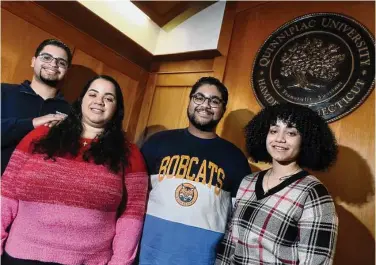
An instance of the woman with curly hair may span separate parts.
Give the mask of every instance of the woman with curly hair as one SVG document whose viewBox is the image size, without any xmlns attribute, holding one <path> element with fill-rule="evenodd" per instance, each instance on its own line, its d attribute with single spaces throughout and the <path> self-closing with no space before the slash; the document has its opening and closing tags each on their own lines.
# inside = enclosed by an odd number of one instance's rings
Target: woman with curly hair
<svg viewBox="0 0 376 265">
<path fill-rule="evenodd" d="M 307 107 L 291 104 L 281 104 L 265 108 L 254 117 L 245 128 L 247 149 L 248 153 L 255 162 L 261 161 L 271 163 L 272 167 L 267 170 L 248 175 L 243 179 L 237 194 L 235 209 L 224 238 L 218 247 L 217 259 L 215 264 L 270 264 L 321 265 L 332 264 L 336 242 L 338 224 L 338 220 L 332 198 L 323 184 L 306 170 L 326 170 L 333 164 L 337 156 L 337 146 L 335 137 L 325 121 L 315 112 Z"/>
<path fill-rule="evenodd" d="M 54 127 L 42 126 L 29 133 L 20 143 L 13 154 L 2 178 L 1 202 L 2 206 L 1 242 L 2 264 L 24 265 L 55 264 L 77 265 L 132 264 L 136 255 L 143 223 L 148 185 L 148 178 L 142 156 L 137 148 L 126 140 L 122 125 L 124 114 L 123 96 L 119 84 L 109 76 L 101 75 L 94 78 L 87 83 L 78 99 L 74 102 L 66 119 Z"/>
</svg>

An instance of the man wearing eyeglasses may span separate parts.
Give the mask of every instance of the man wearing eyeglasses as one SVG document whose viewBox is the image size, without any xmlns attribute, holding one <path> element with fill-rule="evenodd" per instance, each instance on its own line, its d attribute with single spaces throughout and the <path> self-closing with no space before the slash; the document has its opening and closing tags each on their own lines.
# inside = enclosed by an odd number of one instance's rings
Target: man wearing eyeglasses
<svg viewBox="0 0 376 265">
<path fill-rule="evenodd" d="M 33 67 L 33 76 L 31 82 L 27 80 L 20 84 L 1 84 L 1 152 L 1 174 L 3 174 L 12 153 L 17 145 L 26 134 L 36 127 L 44 125 L 48 126 L 52 126 L 65 118 L 69 111 L 70 107 L 58 90 L 56 85 L 64 78 L 72 59 L 72 55 L 69 48 L 59 40 L 49 39 L 44 41 L 39 45 L 31 62 L 31 67 Z"/>
<path fill-rule="evenodd" d="M 189 128 L 165 131 L 155 134 L 148 139 L 141 149 L 148 168 L 151 180 L 151 188 L 140 248 L 139 265 L 147 265 L 162 264 L 164 265 L 177 264 L 181 265 L 214 264 L 216 247 L 223 235 L 228 218 L 231 213 L 232 200 L 236 195 L 241 179 L 251 173 L 247 159 L 240 150 L 231 143 L 219 137 L 215 132 L 216 127 L 225 113 L 228 97 L 228 90 L 218 79 L 211 77 L 203 77 L 196 82 L 191 90 L 187 112 L 189 123 Z"/>
</svg>

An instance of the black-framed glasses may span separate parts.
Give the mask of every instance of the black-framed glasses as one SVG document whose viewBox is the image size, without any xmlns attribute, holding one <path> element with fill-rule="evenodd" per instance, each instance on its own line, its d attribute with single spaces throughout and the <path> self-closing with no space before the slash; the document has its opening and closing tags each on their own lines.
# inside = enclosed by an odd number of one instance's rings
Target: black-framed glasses
<svg viewBox="0 0 376 265">
<path fill-rule="evenodd" d="M 211 97 L 207 97 L 200 93 L 197 93 L 193 95 L 192 94 L 191 98 L 195 104 L 200 105 L 201 105 L 207 100 L 210 107 L 214 108 L 218 108 L 223 102 L 223 100 L 215 96 Z"/>
<path fill-rule="evenodd" d="M 68 68 L 68 62 L 64 59 L 52 56 L 52 55 L 47 53 L 43 53 L 38 56 L 42 62 L 49 63 L 50 63 L 54 60 L 56 60 L 57 65 L 60 67 L 65 69 Z"/>
</svg>

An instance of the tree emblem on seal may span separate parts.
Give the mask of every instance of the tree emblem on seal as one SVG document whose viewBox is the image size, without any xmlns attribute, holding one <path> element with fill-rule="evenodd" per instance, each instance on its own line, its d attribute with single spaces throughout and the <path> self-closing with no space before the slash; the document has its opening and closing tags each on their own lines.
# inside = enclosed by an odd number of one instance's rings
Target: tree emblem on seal
<svg viewBox="0 0 376 265">
<path fill-rule="evenodd" d="M 364 25 L 352 18 L 342 14 L 321 12 L 303 15 L 285 23 L 273 31 L 260 47 L 255 57 L 250 80 L 252 89 L 260 106 L 274 105 L 285 102 L 307 106 L 315 111 L 328 122 L 337 120 L 353 111 L 361 105 L 374 89 L 375 65 L 375 45 L 373 36 Z"/>
<path fill-rule="evenodd" d="M 345 54 L 340 54 L 340 47 L 334 44 L 329 44 L 325 47 L 322 40 L 316 38 L 312 39 L 306 38 L 303 44 L 296 42 L 282 55 L 281 62 L 283 66 L 281 68 L 281 75 L 286 77 L 293 76 L 296 82 L 296 83 L 287 87 L 297 87 L 309 91 L 313 90 L 313 89 L 322 87 L 322 85 L 316 84 L 308 81 L 307 75 L 326 81 L 332 81 L 335 77 L 339 75 L 338 65 L 345 60 Z"/>
</svg>

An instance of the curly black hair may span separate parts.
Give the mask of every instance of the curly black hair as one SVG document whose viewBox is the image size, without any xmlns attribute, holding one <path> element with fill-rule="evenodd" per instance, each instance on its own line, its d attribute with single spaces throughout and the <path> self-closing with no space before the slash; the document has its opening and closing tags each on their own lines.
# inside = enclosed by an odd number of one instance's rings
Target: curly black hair
<svg viewBox="0 0 376 265">
<path fill-rule="evenodd" d="M 278 119 L 290 126 L 294 127 L 299 131 L 302 140 L 299 154 L 297 160 L 299 166 L 307 169 L 323 171 L 328 169 L 336 160 L 338 151 L 337 143 L 334 135 L 326 122 L 314 111 L 307 107 L 289 103 L 283 103 L 272 106 L 267 106 L 256 115 L 245 127 L 246 147 L 247 151 L 252 159 L 256 162 L 263 162 L 272 163 L 272 158 L 267 151 L 266 146 L 266 139 L 271 125 L 275 125 Z"/>
<path fill-rule="evenodd" d="M 116 92 L 116 110 L 112 118 L 107 124 L 102 134 L 98 136 L 97 141 L 93 141 L 90 147 L 83 155 L 83 159 L 86 161 L 93 159 L 94 163 L 100 165 L 106 165 L 109 170 L 117 174 L 121 168 L 122 170 L 128 165 L 129 145 L 122 127 L 122 123 L 124 116 L 124 106 L 122 92 L 120 86 L 112 77 L 104 75 L 98 75 L 89 81 L 85 86 L 78 99 L 71 105 L 71 110 L 66 119 L 62 121 L 59 125 L 53 127 L 49 130 L 48 134 L 37 141 L 33 141 L 33 153 L 37 153 L 46 154 L 45 159 L 50 159 L 55 160 L 54 156 L 63 156 L 67 154 L 74 156 L 78 155 L 80 148 L 80 140 L 83 130 L 83 126 L 81 121 L 82 117 L 82 111 L 81 106 L 83 98 L 92 83 L 98 79 L 104 79 L 110 82 L 114 85 Z"/>
</svg>

